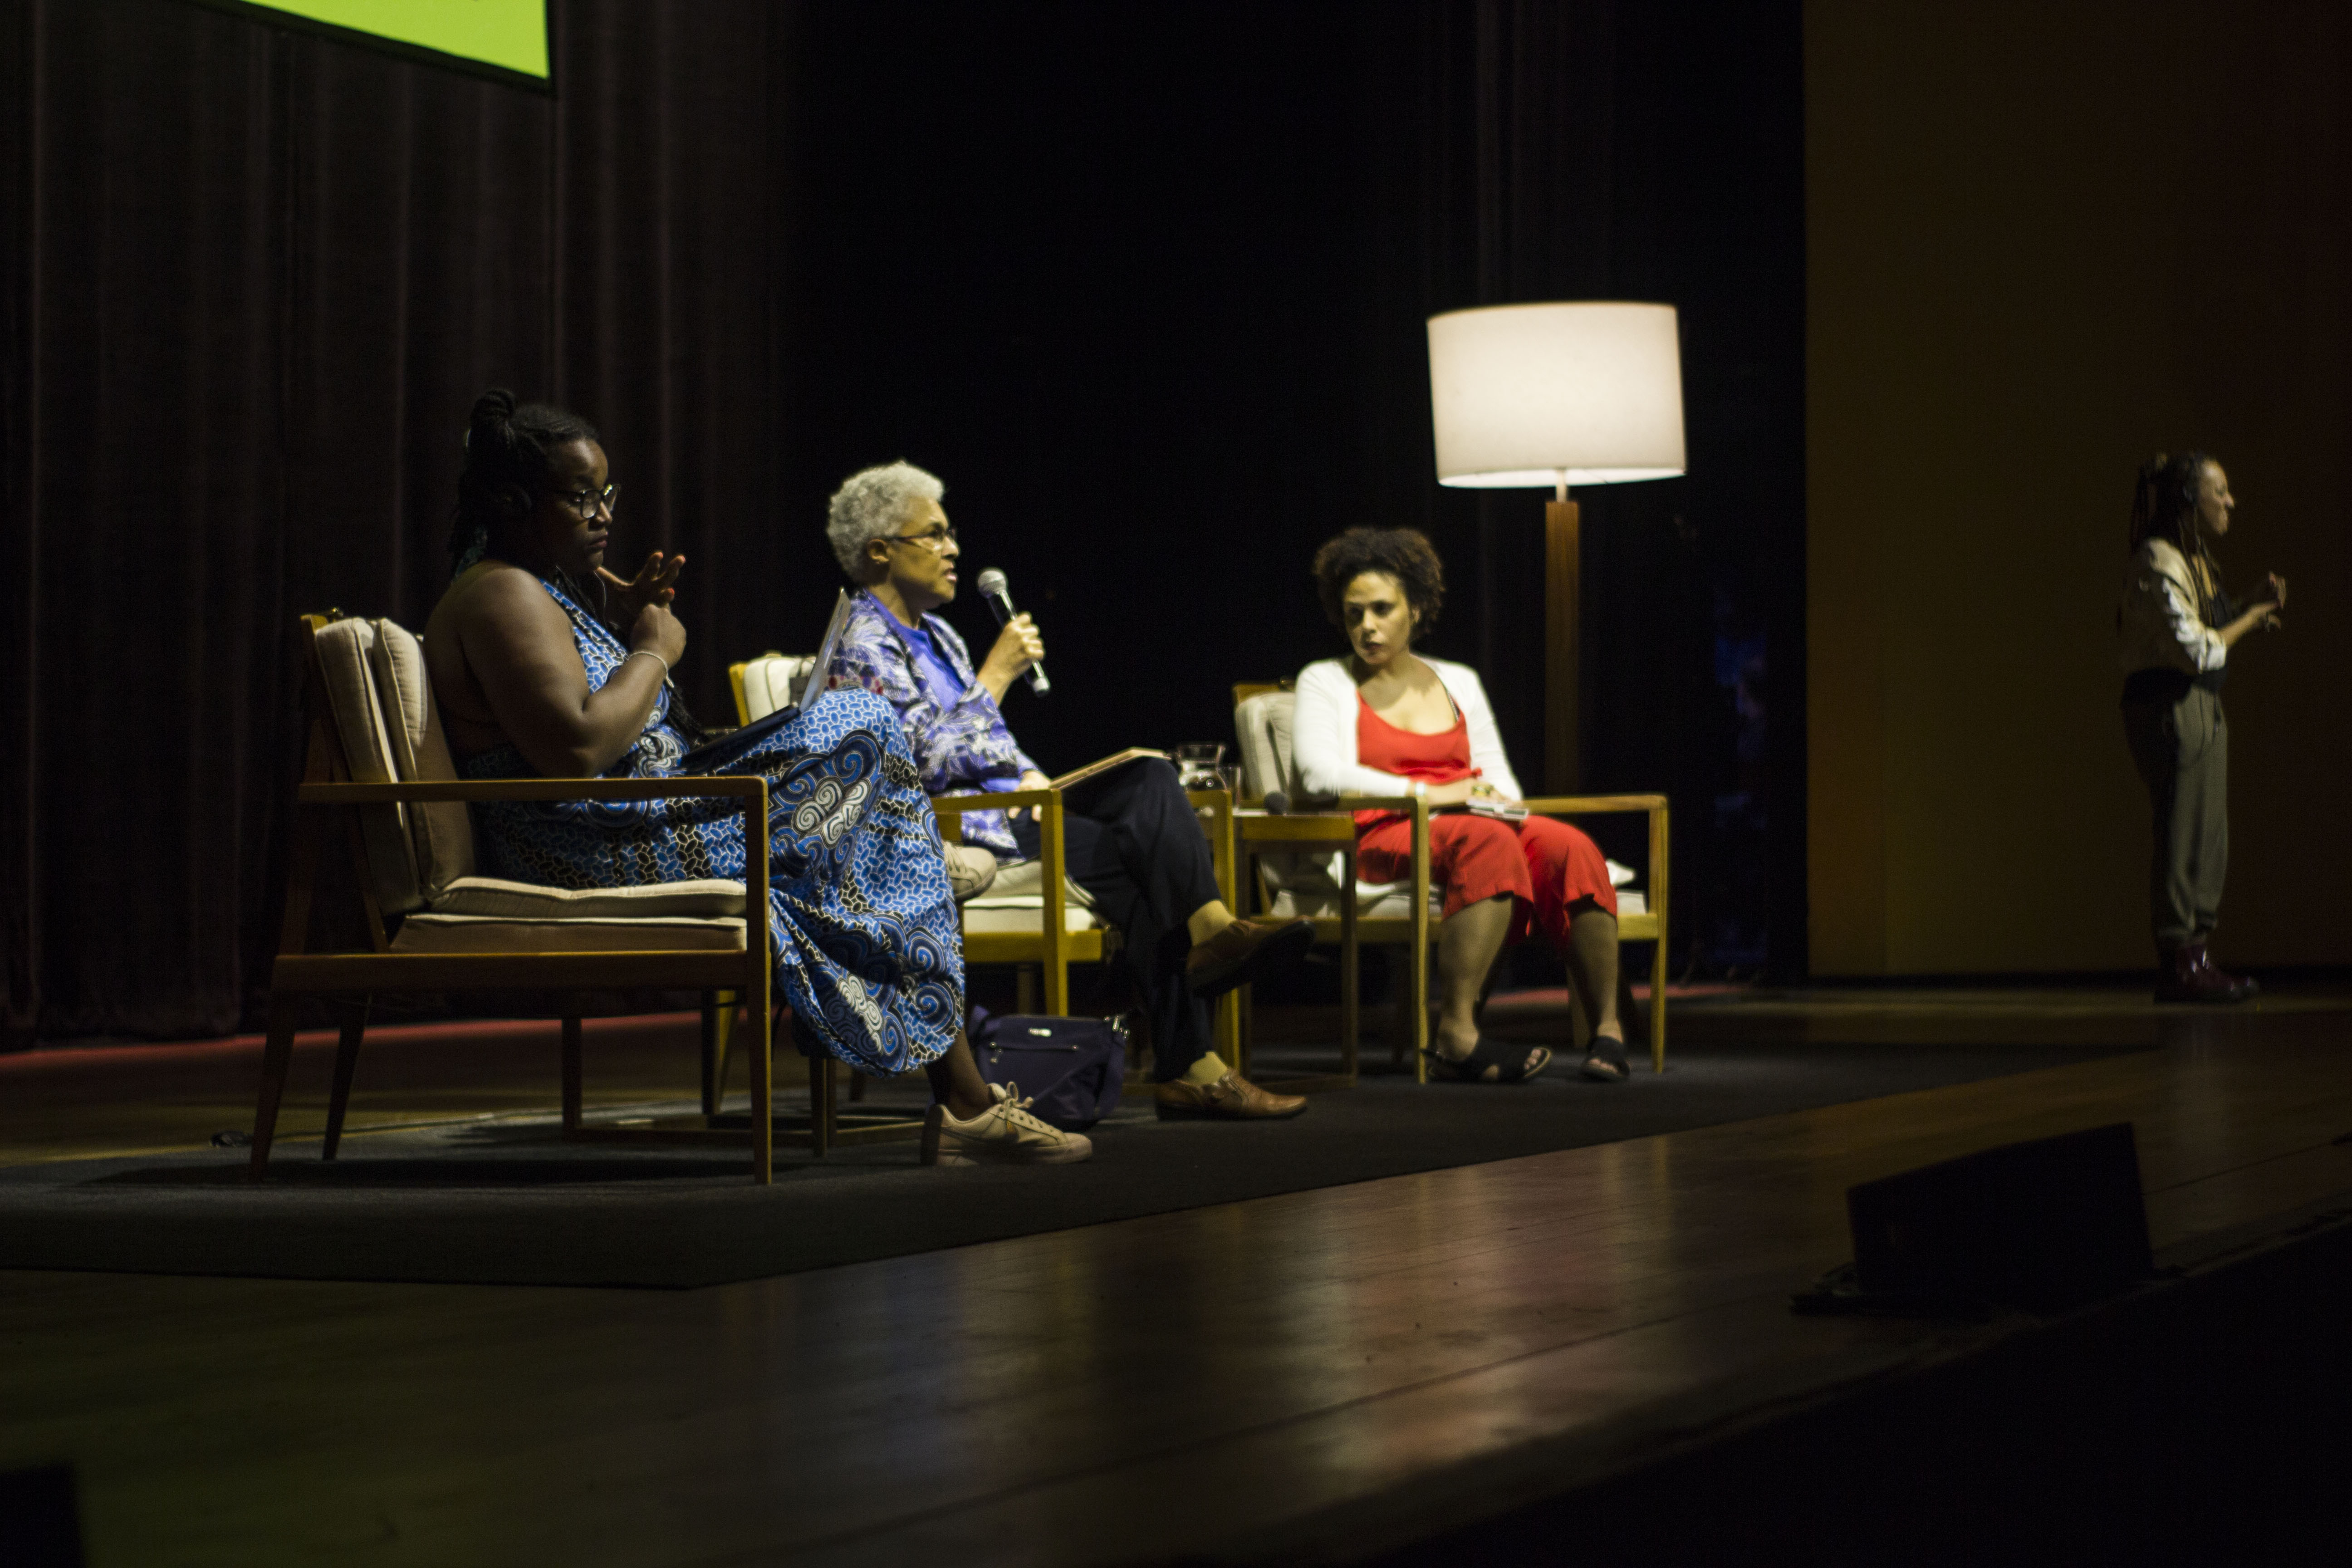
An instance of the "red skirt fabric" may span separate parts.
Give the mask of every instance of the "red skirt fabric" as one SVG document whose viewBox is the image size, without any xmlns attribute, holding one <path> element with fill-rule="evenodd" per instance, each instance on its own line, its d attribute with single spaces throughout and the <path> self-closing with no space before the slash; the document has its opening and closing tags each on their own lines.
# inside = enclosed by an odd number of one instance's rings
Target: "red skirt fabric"
<svg viewBox="0 0 2352 1568">
<path fill-rule="evenodd" d="M 1515 825 L 1475 815 L 1450 812 L 1431 819 L 1432 878 L 1444 889 L 1444 915 L 1448 918 L 1471 904 L 1507 893 L 1515 899 L 1515 910 L 1509 940 L 1515 942 L 1539 930 L 1555 946 L 1565 946 L 1572 907 L 1587 899 L 1614 918 L 1618 905 L 1602 855 L 1590 837 L 1565 822 L 1535 816 Z M 1410 819 L 1391 816 L 1359 832 L 1359 871 L 1366 882 L 1405 881 L 1412 875 Z"/>
</svg>

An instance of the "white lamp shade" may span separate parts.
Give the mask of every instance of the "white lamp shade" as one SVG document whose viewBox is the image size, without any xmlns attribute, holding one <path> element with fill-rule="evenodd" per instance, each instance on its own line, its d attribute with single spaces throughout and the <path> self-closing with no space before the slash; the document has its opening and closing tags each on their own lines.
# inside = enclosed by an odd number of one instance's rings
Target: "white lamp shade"
<svg viewBox="0 0 2352 1568">
<path fill-rule="evenodd" d="M 1685 471 L 1675 308 L 1649 302 L 1527 303 L 1462 310 L 1434 316 L 1427 322 L 1437 472 L 1443 485 L 1473 488 L 1550 487 L 1563 475 L 1574 486 L 1667 478 Z"/>
</svg>

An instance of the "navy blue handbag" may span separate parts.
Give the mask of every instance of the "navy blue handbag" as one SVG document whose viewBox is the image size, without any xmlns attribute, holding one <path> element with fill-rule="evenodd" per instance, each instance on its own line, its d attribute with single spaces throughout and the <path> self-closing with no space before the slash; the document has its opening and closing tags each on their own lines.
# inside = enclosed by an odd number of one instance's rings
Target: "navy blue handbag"
<svg viewBox="0 0 2352 1568">
<path fill-rule="evenodd" d="M 1036 1118 L 1065 1131 L 1084 1131 L 1118 1108 L 1126 1069 L 1127 1035 L 1124 1020 L 1018 1015 L 990 1016 L 978 1008 L 969 1036 L 982 1075 L 990 1083 L 1016 1086 Z"/>
</svg>

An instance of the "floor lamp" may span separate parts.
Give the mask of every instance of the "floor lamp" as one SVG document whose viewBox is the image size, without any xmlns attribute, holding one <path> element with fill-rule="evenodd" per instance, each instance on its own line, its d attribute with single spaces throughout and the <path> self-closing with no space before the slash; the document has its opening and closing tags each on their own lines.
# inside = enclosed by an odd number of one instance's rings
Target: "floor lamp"
<svg viewBox="0 0 2352 1568">
<path fill-rule="evenodd" d="M 1570 487 L 1674 477 L 1685 472 L 1677 318 L 1670 304 L 1566 301 L 1493 307 L 1443 313 L 1427 321 L 1438 482 L 1453 488 L 1552 488 L 1555 499 L 1547 506 L 1544 787 L 1548 794 L 1582 789 L 1579 667 L 1580 517 Z"/>
</svg>

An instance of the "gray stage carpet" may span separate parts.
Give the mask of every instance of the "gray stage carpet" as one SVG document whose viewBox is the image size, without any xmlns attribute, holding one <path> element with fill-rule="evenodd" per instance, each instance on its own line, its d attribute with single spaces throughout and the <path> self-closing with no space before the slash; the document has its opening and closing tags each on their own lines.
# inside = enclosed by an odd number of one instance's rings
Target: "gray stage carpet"
<svg viewBox="0 0 2352 1568">
<path fill-rule="evenodd" d="M 1641 1068 L 1627 1085 L 1581 1083 L 1559 1065 L 1528 1086 L 1414 1085 L 1409 1078 L 1367 1078 L 1357 1089 L 1316 1096 L 1302 1119 L 1274 1124 L 1159 1123 L 1143 1102 L 1095 1130 L 1096 1158 L 1082 1165 L 1045 1169 L 919 1169 L 911 1142 L 851 1149 L 818 1163 L 782 1150 L 773 1187 L 751 1186 L 745 1156 L 562 1143 L 550 1119 L 349 1137 L 338 1162 L 320 1163 L 316 1142 L 280 1142 L 267 1185 L 246 1184 L 242 1150 L 0 1169 L 0 1268 L 374 1280 L 686 1289 L 760 1278 L 1272 1194 L 1620 1141 L 2063 1065 L 2115 1052 L 2075 1046 L 1806 1045 L 1678 1047 L 1663 1077 Z"/>
</svg>

